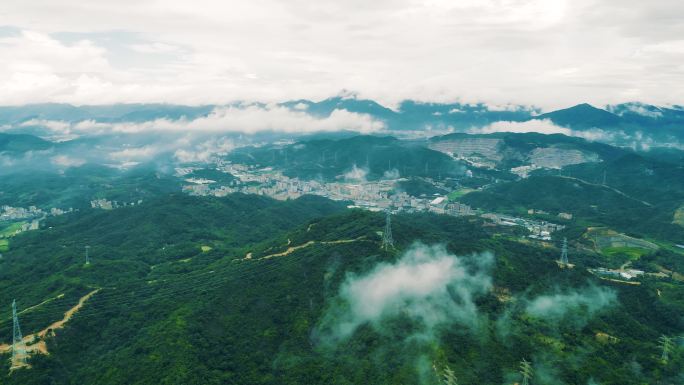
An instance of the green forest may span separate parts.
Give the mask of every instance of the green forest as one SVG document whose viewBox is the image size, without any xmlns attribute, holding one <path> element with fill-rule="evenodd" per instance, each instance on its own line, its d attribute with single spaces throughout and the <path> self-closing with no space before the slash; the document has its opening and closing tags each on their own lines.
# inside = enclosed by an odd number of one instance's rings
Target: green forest
<svg viewBox="0 0 684 385">
<path fill-rule="evenodd" d="M 52 218 L 42 230 L 18 235 L 0 262 L 0 302 L 7 304 L 0 313 L 0 344 L 10 342 L 12 327 L 9 303 L 15 298 L 20 309 L 54 299 L 20 315 L 24 335 L 35 333 L 58 319 L 85 294 L 98 290 L 67 323 L 46 337 L 48 354 L 33 354 L 29 360 L 31 367 L 9 371 L 9 354 L 2 360 L 0 384 L 440 384 L 444 370 L 452 370 L 461 384 L 512 384 L 521 380 L 517 367 L 523 358 L 533 363 L 535 384 L 681 384 L 684 355 L 680 344 L 662 361 L 658 338 L 681 334 L 684 310 L 684 284 L 670 279 L 645 279 L 637 286 L 600 280 L 586 271 L 594 256 L 571 242 L 574 269 L 560 269 L 556 262 L 559 250 L 520 241 L 516 229 L 499 230 L 474 217 L 458 218 L 428 214 L 403 214 L 393 216 L 394 248 L 382 249 L 380 244 L 385 218 L 379 213 L 345 209 L 343 205 L 314 196 L 283 202 L 255 196 L 236 194 L 223 198 L 199 198 L 173 194 L 112 211 L 83 210 L 70 217 Z M 433 263 L 449 263 L 455 274 L 442 289 L 426 296 L 410 297 L 411 285 L 401 288 L 380 314 L 368 316 L 357 308 L 371 297 L 350 295 L 357 286 L 408 269 L 418 275 Z M 84 246 L 90 246 L 91 264 L 84 265 Z M 349 319 L 355 313 L 362 321 Z M 394 309 L 403 304 L 408 311 Z"/>
</svg>

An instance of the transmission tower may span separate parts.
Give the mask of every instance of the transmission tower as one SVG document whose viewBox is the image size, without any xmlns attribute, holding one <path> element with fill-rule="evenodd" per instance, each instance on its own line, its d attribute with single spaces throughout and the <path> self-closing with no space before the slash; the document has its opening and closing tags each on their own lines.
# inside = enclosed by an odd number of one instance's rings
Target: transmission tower
<svg viewBox="0 0 684 385">
<path fill-rule="evenodd" d="M 394 243 L 392 235 L 391 226 L 391 216 L 390 211 L 387 211 L 385 228 L 383 234 L 381 249 L 388 250 L 394 247 Z"/>
<path fill-rule="evenodd" d="M 671 338 L 664 335 L 662 336 L 661 336 L 659 340 L 659 344 L 662 350 L 661 359 L 662 362 L 667 363 L 669 360 L 669 356 L 672 352 L 674 348 L 674 346 L 673 342 Z"/>
<path fill-rule="evenodd" d="M 20 328 L 19 321 L 16 308 L 16 300 L 13 300 L 12 304 L 13 324 L 13 342 L 12 347 L 11 368 L 16 368 L 24 366 L 27 366 L 26 357 L 27 359 L 27 353 L 26 348 Z"/>
<path fill-rule="evenodd" d="M 443 373 L 442 377 L 442 381 L 444 385 L 458 385 L 457 380 L 457 379 L 453 370 L 448 366 L 446 366 Z"/>
<path fill-rule="evenodd" d="M 562 242 L 561 252 L 560 263 L 564 265 L 568 265 L 569 264 L 568 257 L 568 253 L 567 238 L 563 238 L 563 244 Z"/>
<path fill-rule="evenodd" d="M 608 171 L 604 170 L 602 184 L 604 186 L 606 186 L 607 172 Z"/>
<path fill-rule="evenodd" d="M 85 246 L 85 264 L 88 265 L 90 264 L 89 253 L 90 246 Z"/>
<path fill-rule="evenodd" d="M 529 385 L 530 383 L 530 379 L 532 378 L 533 374 L 533 370 L 530 363 L 524 359 L 523 359 L 520 364 L 520 373 L 523 377 L 522 385 Z"/>
</svg>

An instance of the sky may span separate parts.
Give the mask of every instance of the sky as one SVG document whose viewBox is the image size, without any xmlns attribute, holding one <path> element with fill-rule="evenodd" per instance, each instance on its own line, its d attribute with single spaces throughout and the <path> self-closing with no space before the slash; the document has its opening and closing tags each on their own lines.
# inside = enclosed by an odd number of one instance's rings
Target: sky
<svg viewBox="0 0 684 385">
<path fill-rule="evenodd" d="M 79 105 L 142 102 L 189 104 L 222 104 L 239 100 L 275 102 L 302 98 L 316 100 L 350 92 L 391 107 L 405 99 L 435 102 L 482 102 L 497 105 L 511 103 L 537 106 L 547 110 L 587 102 L 600 106 L 635 100 L 658 105 L 684 104 L 684 3 L 680 0 L 342 0 L 186 0 L 1 0 L 0 9 L 0 105 L 59 102 Z"/>
</svg>

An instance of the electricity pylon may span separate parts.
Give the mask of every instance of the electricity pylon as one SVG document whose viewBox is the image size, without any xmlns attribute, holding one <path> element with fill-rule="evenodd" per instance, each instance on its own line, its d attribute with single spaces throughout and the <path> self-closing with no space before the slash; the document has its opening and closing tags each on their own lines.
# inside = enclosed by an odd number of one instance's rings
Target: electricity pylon
<svg viewBox="0 0 684 385">
<path fill-rule="evenodd" d="M 661 336 L 659 340 L 659 344 L 662 350 L 661 359 L 662 362 L 667 363 L 669 360 L 669 356 L 672 352 L 674 348 L 674 346 L 673 342 L 671 338 L 664 335 L 662 336 Z"/>
<path fill-rule="evenodd" d="M 389 250 L 394 247 L 394 243 L 392 235 L 391 226 L 391 216 L 390 211 L 387 211 L 386 218 L 386 222 L 382 240 L 381 248 L 385 250 Z"/>
<path fill-rule="evenodd" d="M 457 379 L 453 370 L 448 366 L 446 366 L 444 370 L 442 378 L 444 380 L 442 381 L 444 385 L 458 385 L 457 380 Z"/>
<path fill-rule="evenodd" d="M 88 265 L 90 264 L 89 253 L 90 246 L 85 246 L 85 264 Z"/>
<path fill-rule="evenodd" d="M 12 347 L 11 368 L 19 368 L 17 367 L 27 366 L 26 357 L 27 359 L 27 353 L 26 348 L 20 328 L 16 307 L 16 300 L 13 300 L 12 304 L 13 324 L 13 342 Z"/>
<path fill-rule="evenodd" d="M 568 253 L 567 238 L 563 238 L 562 246 L 561 248 L 561 252 L 560 263 L 564 265 L 568 265 L 569 264 L 568 257 Z"/>
<path fill-rule="evenodd" d="M 523 359 L 520 364 L 520 373 L 523 377 L 522 385 L 529 385 L 530 383 L 530 379 L 532 378 L 533 374 L 533 370 L 531 366 L 530 362 L 526 361 L 526 359 Z"/>
</svg>

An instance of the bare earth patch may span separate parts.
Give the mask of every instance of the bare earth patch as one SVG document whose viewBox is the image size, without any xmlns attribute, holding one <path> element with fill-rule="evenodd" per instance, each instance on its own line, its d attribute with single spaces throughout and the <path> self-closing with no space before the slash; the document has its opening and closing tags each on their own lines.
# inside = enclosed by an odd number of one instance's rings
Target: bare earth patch
<svg viewBox="0 0 684 385">
<path fill-rule="evenodd" d="M 35 333 L 24 336 L 22 340 L 26 346 L 26 351 L 27 355 L 34 354 L 49 354 L 45 340 L 46 336 L 55 336 L 55 330 L 63 328 L 68 321 L 84 306 L 85 302 L 98 292 L 100 289 L 98 288 L 80 298 L 80 299 L 76 305 L 65 312 L 62 319 L 51 324 L 45 328 Z M 12 349 L 12 344 L 0 344 L 0 354 L 10 353 Z M 17 363 L 13 363 L 11 368 L 17 368 L 25 366 Z"/>
</svg>

